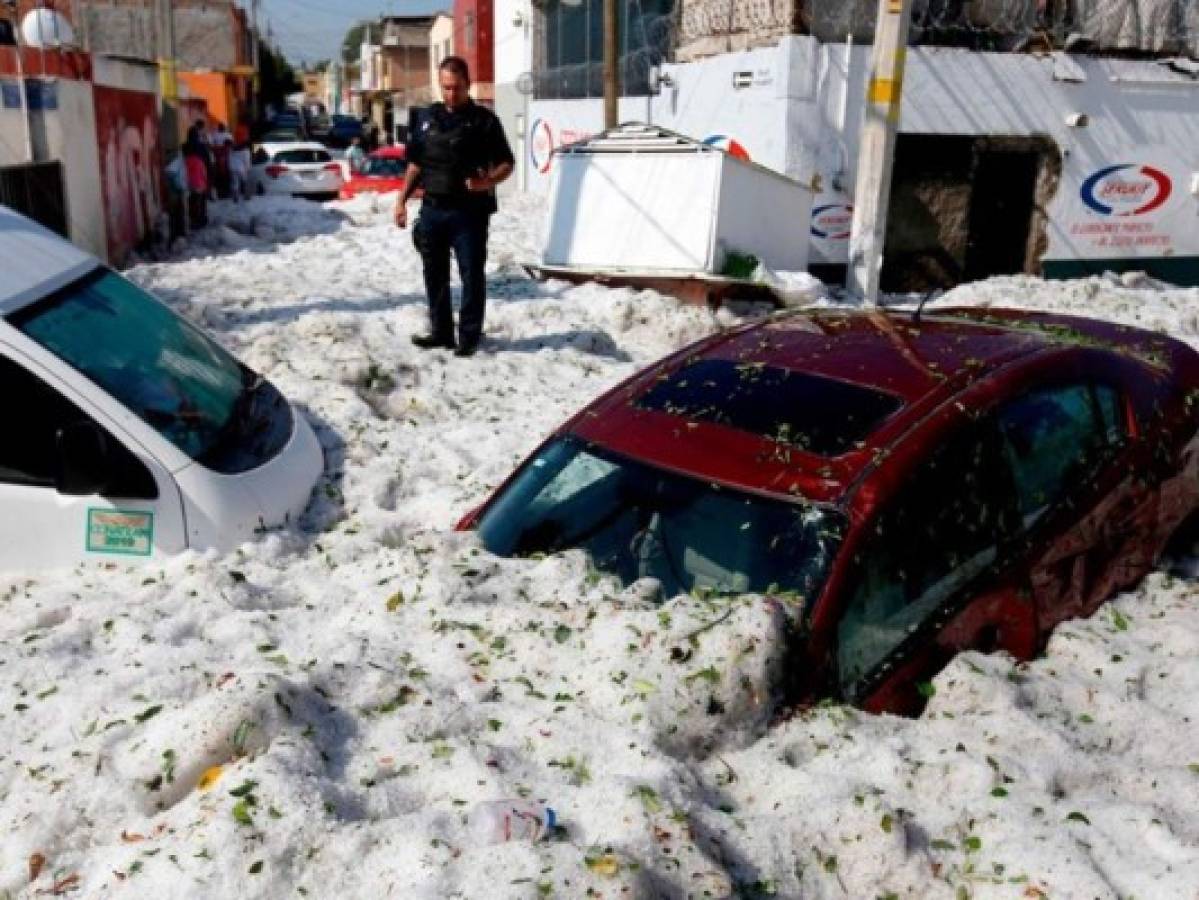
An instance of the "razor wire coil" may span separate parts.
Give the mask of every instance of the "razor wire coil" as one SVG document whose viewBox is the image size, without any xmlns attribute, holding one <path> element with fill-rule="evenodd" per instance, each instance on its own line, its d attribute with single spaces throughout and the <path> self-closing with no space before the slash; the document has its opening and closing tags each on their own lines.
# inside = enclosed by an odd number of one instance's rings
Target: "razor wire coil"
<svg viewBox="0 0 1199 900">
<path fill-rule="evenodd" d="M 1188 55 L 1199 59 L 1199 0 L 915 0 L 910 40 L 913 45 L 962 47 L 979 50 L 1011 51 L 1068 49 L 1134 55 Z M 635 24 L 625 36 L 619 63 L 624 94 L 647 93 L 652 69 L 662 63 L 774 43 L 786 34 L 811 34 L 823 42 L 871 41 L 878 0 L 619 0 L 622 17 Z M 534 4 L 537 64 L 534 77 L 538 96 L 551 99 L 602 96 L 602 59 L 593 43 L 587 59 L 549 53 L 548 29 L 561 25 L 562 0 L 539 0 Z M 602 0 L 582 0 L 581 6 L 571 7 L 573 27 L 601 34 L 596 17 L 602 16 Z"/>
</svg>

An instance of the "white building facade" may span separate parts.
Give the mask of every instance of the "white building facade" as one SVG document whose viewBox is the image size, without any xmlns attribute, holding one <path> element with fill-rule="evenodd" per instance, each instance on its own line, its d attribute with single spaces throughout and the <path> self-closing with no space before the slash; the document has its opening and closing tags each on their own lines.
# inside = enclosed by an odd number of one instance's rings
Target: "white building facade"
<svg viewBox="0 0 1199 900">
<path fill-rule="evenodd" d="M 1059 54 L 992 53 L 914 46 L 908 53 L 887 253 L 967 278 L 1008 270 L 1066 277 L 1093 271 L 1142 269 L 1177 283 L 1199 284 L 1199 80 L 1182 64 Z M 810 240 L 812 265 L 836 269 L 847 262 L 857 151 L 870 52 L 869 46 L 822 43 L 810 36 L 786 36 L 773 46 L 662 66 L 657 94 L 620 100 L 620 120 L 650 122 L 724 148 L 810 185 L 817 193 L 811 222 L 796 223 L 796 240 Z M 529 190 L 546 191 L 555 148 L 598 132 L 602 127 L 602 100 L 529 100 L 524 107 L 522 161 Z M 497 13 L 497 82 L 501 82 L 499 34 L 514 23 Z M 509 54 L 504 81 L 532 57 Z"/>
<path fill-rule="evenodd" d="M 531 186 L 526 144 L 531 96 L 531 74 L 533 67 L 533 13 L 529 0 L 497 0 L 494 7 L 494 53 L 495 111 L 501 122 L 510 141 L 517 160 L 517 171 L 510 183 L 523 190 Z"/>
</svg>

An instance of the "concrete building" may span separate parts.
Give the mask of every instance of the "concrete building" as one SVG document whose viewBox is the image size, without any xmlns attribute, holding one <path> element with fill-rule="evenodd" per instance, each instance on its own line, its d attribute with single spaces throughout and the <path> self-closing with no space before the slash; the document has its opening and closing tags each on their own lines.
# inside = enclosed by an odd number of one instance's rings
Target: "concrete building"
<svg viewBox="0 0 1199 900">
<path fill-rule="evenodd" d="M 383 88 L 391 94 L 392 116 L 395 124 L 407 123 L 409 111 L 413 108 L 427 105 L 435 99 L 431 71 L 432 48 L 431 35 L 441 16 L 417 16 L 389 17 L 382 19 L 383 30 L 381 51 L 383 59 Z M 444 32 L 444 22 L 440 30 Z"/>
<path fill-rule="evenodd" d="M 453 12 L 455 53 L 465 60 L 470 68 L 473 84 L 472 95 L 475 100 L 491 107 L 494 103 L 494 58 L 497 39 L 494 26 L 494 0 L 454 0 Z"/>
<path fill-rule="evenodd" d="M 434 99 L 437 99 L 438 67 L 445 58 L 455 54 L 454 33 L 455 29 L 453 16 L 444 14 L 438 14 L 430 30 L 429 38 L 430 50 L 430 82 L 434 89 Z"/>
<path fill-rule="evenodd" d="M 130 252 L 153 238 L 164 210 L 157 67 L 151 64 L 62 50 L 19 50 L 0 46 L 0 201 L 34 216 L 86 250 L 116 265 L 124 262 Z"/>
<path fill-rule="evenodd" d="M 885 252 L 884 288 L 913 290 L 996 274 L 1023 272 L 1063 277 L 1092 271 L 1142 269 L 1174 282 L 1199 283 L 1199 65 L 1167 54 L 1187 48 L 1199 31 L 1185 27 L 1165 28 L 1166 18 L 1146 17 L 1144 29 L 1121 28 L 1119 17 L 1094 14 L 1074 21 L 1090 38 L 1066 35 L 1057 18 L 1031 19 L 1013 30 L 1015 0 L 971 4 L 971 30 L 947 29 L 949 2 L 918 3 L 917 14 L 925 16 L 909 47 Z M 623 88 L 619 119 L 660 125 L 717 146 L 810 185 L 818 193 L 811 223 L 797 223 L 795 239 L 810 241 L 813 269 L 838 280 L 847 262 L 860 132 L 869 64 L 873 2 L 725 2 L 682 0 L 677 15 L 664 7 L 634 30 L 650 38 L 637 47 L 622 30 Z M 602 101 L 595 87 L 595 48 L 579 35 L 592 29 L 601 0 L 583 0 L 578 6 L 547 0 L 529 5 L 533 95 L 522 113 L 518 93 L 498 92 L 509 121 L 523 115 L 522 164 L 530 190 L 547 190 L 555 148 L 589 136 L 603 128 Z M 1075 45 L 1137 53 L 1137 59 L 1062 51 L 1066 39 Z M 497 79 L 507 81 L 521 62 L 497 50 Z M 651 14 L 654 0 L 641 0 L 626 16 Z M 1142 0 L 1147 12 L 1165 10 L 1164 0 Z M 977 45 L 1026 48 L 981 52 Z M 1001 22 L 1006 30 L 988 30 L 987 21 Z"/>
<path fill-rule="evenodd" d="M 422 16 L 387 16 L 370 26 L 360 52 L 360 72 L 356 87 L 357 101 L 364 114 L 385 134 L 395 134 L 406 126 L 412 109 L 428 105 L 439 97 L 435 89 L 435 61 L 444 57 L 451 25 L 444 14 Z"/>
<path fill-rule="evenodd" d="M 253 35 L 245 11 L 232 0 L 173 0 L 179 87 L 192 99 L 205 101 L 211 122 L 224 122 L 232 131 L 239 125 L 250 125 L 254 76 L 253 59 Z M 157 26 L 152 5 L 142 0 L 92 0 L 85 4 L 67 4 L 75 9 L 77 34 L 82 48 L 97 55 L 155 61 L 159 58 Z"/>
<path fill-rule="evenodd" d="M 527 133 L 529 105 L 533 88 L 533 57 L 534 13 L 530 0 L 502 0 L 495 7 L 493 19 L 494 29 L 494 94 L 495 111 L 501 122 L 512 146 L 517 162 L 516 174 L 500 190 L 527 189 L 529 182 L 529 156 L 525 141 Z"/>
<path fill-rule="evenodd" d="M 953 48 L 909 47 L 885 253 L 884 287 L 897 290 L 916 289 L 997 274 L 1023 272 L 1063 277 L 1098 271 L 1140 269 L 1179 284 L 1199 282 L 1199 80 L 1165 61 L 1127 60 L 1065 54 L 983 53 Z M 811 36 L 787 36 L 773 46 L 719 55 L 688 63 L 664 65 L 661 92 L 621 99 L 620 119 L 656 123 L 716 145 L 810 185 L 818 192 L 811 223 L 796 223 L 795 240 L 810 240 L 812 264 L 818 273 L 839 279 L 847 262 L 860 129 L 869 63 L 869 47 L 822 43 Z M 546 190 L 553 165 L 552 149 L 602 129 L 602 100 L 531 100 L 527 138 L 531 189 Z"/>
<path fill-rule="evenodd" d="M 306 71 L 299 73 L 299 79 L 301 83 L 301 89 L 307 102 L 319 103 L 328 106 L 327 102 L 329 93 L 328 84 L 328 71 Z"/>
</svg>

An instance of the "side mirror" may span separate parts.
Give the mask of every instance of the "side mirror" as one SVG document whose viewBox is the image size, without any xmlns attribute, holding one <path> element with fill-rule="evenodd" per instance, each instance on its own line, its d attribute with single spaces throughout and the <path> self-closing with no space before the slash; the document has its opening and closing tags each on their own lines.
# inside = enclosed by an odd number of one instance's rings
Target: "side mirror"
<svg viewBox="0 0 1199 900">
<path fill-rule="evenodd" d="M 70 496 L 87 496 L 102 493 L 109 485 L 111 478 L 111 469 L 109 443 L 105 434 L 96 424 L 89 421 L 80 421 L 60 428 L 56 436 L 57 454 L 55 474 L 55 487 L 58 493 Z"/>
</svg>

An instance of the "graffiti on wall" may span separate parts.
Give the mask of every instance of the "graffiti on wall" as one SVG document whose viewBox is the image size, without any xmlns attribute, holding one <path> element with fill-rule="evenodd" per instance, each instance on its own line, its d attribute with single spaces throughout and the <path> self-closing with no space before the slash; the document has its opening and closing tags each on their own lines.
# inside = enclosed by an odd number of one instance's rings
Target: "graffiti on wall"
<svg viewBox="0 0 1199 900">
<path fill-rule="evenodd" d="M 132 249 L 145 243 L 152 235 L 163 209 L 162 170 L 157 98 L 150 93 L 96 86 L 95 101 L 100 167 L 110 261 L 121 262 Z"/>
</svg>

